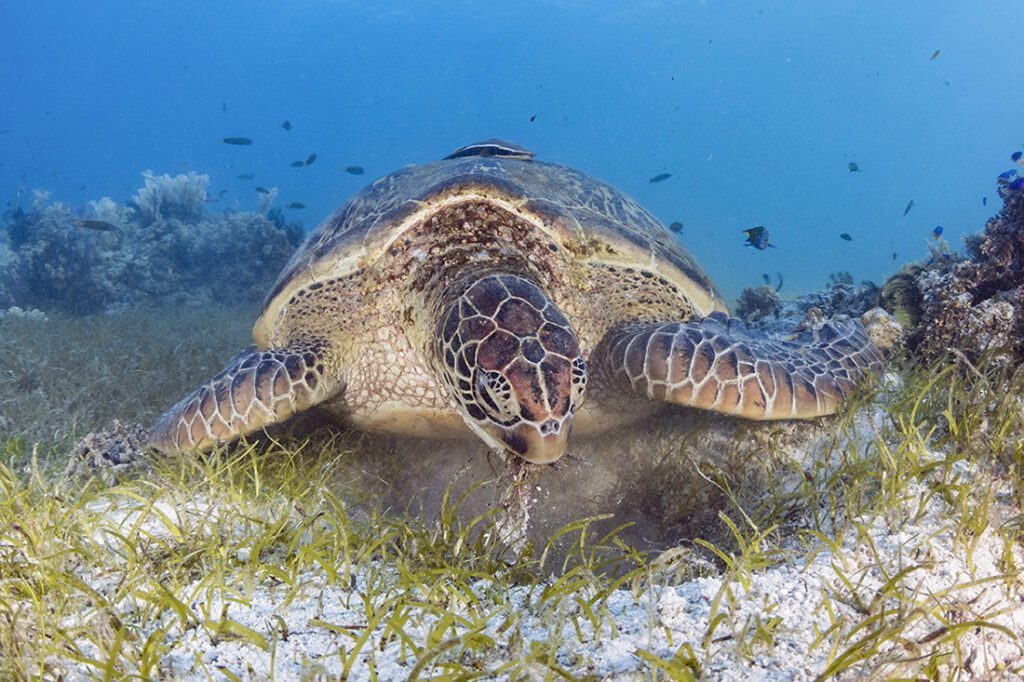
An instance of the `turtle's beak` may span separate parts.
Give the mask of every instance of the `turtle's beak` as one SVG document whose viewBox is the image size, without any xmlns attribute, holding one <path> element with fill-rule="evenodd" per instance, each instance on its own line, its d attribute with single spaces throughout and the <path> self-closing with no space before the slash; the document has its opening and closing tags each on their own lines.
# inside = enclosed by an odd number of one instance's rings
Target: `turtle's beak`
<svg viewBox="0 0 1024 682">
<path fill-rule="evenodd" d="M 538 425 L 524 421 L 502 432 L 501 438 L 507 449 L 533 464 L 550 464 L 561 458 L 566 449 L 571 428 L 573 415 L 569 413 L 561 419 L 551 418 Z"/>
</svg>

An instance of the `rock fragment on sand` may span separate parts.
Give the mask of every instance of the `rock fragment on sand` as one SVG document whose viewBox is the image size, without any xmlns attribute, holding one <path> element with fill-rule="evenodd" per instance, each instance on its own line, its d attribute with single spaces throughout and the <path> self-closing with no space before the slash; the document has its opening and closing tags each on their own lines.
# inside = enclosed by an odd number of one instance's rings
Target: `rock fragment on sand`
<svg viewBox="0 0 1024 682">
<path fill-rule="evenodd" d="M 882 352 L 889 352 L 901 342 L 905 334 L 903 327 L 894 316 L 879 306 L 864 313 L 860 320 L 866 329 L 869 338 Z"/>
<path fill-rule="evenodd" d="M 98 475 L 106 479 L 114 472 L 118 472 L 140 463 L 148 452 L 145 429 L 138 425 L 125 425 L 115 419 L 109 430 L 90 433 L 78 441 L 72 449 L 64 475 L 69 478 Z"/>
</svg>

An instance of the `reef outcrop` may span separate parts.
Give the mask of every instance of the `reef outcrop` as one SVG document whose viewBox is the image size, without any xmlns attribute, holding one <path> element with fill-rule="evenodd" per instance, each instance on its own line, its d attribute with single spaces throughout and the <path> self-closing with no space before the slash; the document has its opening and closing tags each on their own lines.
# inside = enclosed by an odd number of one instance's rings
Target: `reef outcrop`
<svg viewBox="0 0 1024 682">
<path fill-rule="evenodd" d="M 791 333 L 809 319 L 826 319 L 836 316 L 845 316 L 857 318 L 878 305 L 880 288 L 874 283 L 866 280 L 857 285 L 852 275 L 846 271 L 831 274 L 826 288 L 788 300 L 782 300 L 774 289 L 767 285 L 754 288 L 745 288 L 740 294 L 735 311 L 736 315 L 749 326 L 768 333 L 779 334 Z"/>
<path fill-rule="evenodd" d="M 104 197 L 75 212 L 65 203 L 49 203 L 46 194 L 38 194 L 30 209 L 12 208 L 0 223 L 0 309 L 12 306 L 77 314 L 109 311 L 132 305 L 172 304 L 199 305 L 218 300 L 259 300 L 303 237 L 301 225 L 286 223 L 279 211 L 225 212 L 217 216 L 206 213 L 208 176 L 192 173 L 173 176 L 145 172 L 144 185 L 125 205 Z"/>
<path fill-rule="evenodd" d="M 1004 203 L 999 213 L 988 221 L 983 231 L 965 239 L 965 258 L 950 257 L 941 249 L 935 249 L 928 263 L 908 266 L 887 281 L 882 296 L 883 305 L 909 326 L 907 348 L 927 357 L 934 357 L 951 348 L 961 352 L 974 363 L 986 358 L 1002 364 L 1024 360 L 1024 191 L 1003 185 L 998 189 Z"/>
<path fill-rule="evenodd" d="M 1003 182 L 997 191 L 1003 200 L 1002 210 L 987 222 L 983 231 L 965 238 L 964 255 L 953 253 L 946 242 L 938 237 L 931 244 L 928 259 L 905 265 L 900 272 L 890 277 L 881 288 L 868 281 L 857 284 L 849 273 L 835 273 L 824 290 L 783 301 L 769 285 L 742 290 L 735 313 L 750 326 L 771 333 L 786 333 L 800 326 L 805 320 L 842 315 L 858 317 L 879 305 L 895 318 L 886 322 L 885 342 L 902 343 L 908 355 L 920 359 L 936 358 L 951 348 L 975 363 L 986 359 L 1002 364 L 1024 361 L 1024 188 L 1014 188 Z"/>
<path fill-rule="evenodd" d="M 14 301 L 13 296 L 10 290 L 14 280 L 17 257 L 6 242 L 0 231 L 0 311 L 14 305 Z"/>
</svg>

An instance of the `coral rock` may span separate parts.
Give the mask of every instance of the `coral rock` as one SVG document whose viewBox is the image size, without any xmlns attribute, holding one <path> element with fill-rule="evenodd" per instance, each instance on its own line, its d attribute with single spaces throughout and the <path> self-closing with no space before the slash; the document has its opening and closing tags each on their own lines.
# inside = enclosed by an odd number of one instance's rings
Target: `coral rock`
<svg viewBox="0 0 1024 682">
<path fill-rule="evenodd" d="M 781 305 L 778 293 L 771 287 L 766 285 L 755 288 L 744 288 L 739 297 L 736 308 L 736 316 L 748 323 L 755 323 L 767 317 L 777 317 L 781 309 Z"/>
<path fill-rule="evenodd" d="M 90 433 L 76 443 L 72 449 L 65 471 L 65 476 L 71 478 L 98 474 L 105 479 L 111 481 L 110 472 L 120 470 L 143 461 L 149 451 L 145 444 L 147 435 L 145 429 L 138 425 L 125 425 L 114 419 L 109 430 Z"/>
<path fill-rule="evenodd" d="M 849 273 L 838 273 L 831 276 L 828 288 L 791 299 L 782 301 L 771 287 L 763 286 L 756 289 L 746 289 L 741 293 L 735 313 L 750 326 L 766 333 L 787 334 L 798 328 L 812 328 L 813 324 L 806 324 L 808 317 L 815 317 L 819 322 L 836 316 L 857 317 L 877 305 L 880 289 L 874 282 L 865 281 L 857 285 Z"/>
<path fill-rule="evenodd" d="M 151 171 L 143 171 L 144 186 L 138 190 L 133 200 L 143 224 L 149 224 L 160 219 L 176 219 L 184 221 L 195 221 L 201 218 L 208 197 L 206 189 L 209 183 L 209 175 L 200 175 L 193 172 L 172 177 L 168 175 L 157 176 Z"/>
<path fill-rule="evenodd" d="M 89 229 L 69 207 L 59 203 L 45 206 L 37 201 L 32 211 L 12 209 L 0 229 L 0 310 L 12 306 L 77 314 L 107 312 L 133 305 L 170 304 L 200 305 L 228 299 L 242 303 L 261 299 L 303 236 L 301 225 L 286 222 L 280 212 L 270 211 L 266 216 L 253 212 L 233 212 L 218 216 L 204 216 L 207 175 L 157 176 L 147 171 L 144 185 L 135 195 L 134 206 L 123 206 L 106 197 L 90 203 L 91 218 L 109 223 L 109 229 Z"/>
<path fill-rule="evenodd" d="M 861 322 L 865 326 L 868 336 L 875 346 L 884 352 L 890 351 L 900 343 L 905 335 L 905 330 L 895 317 L 879 306 L 866 312 L 861 318 Z"/>
<path fill-rule="evenodd" d="M 17 256 L 3 241 L 0 241 L 0 310 L 13 305 L 14 301 L 12 289 L 13 283 L 16 276 Z"/>
<path fill-rule="evenodd" d="M 976 362 L 986 355 L 1000 363 L 1024 361 L 1024 192 L 1000 188 L 1005 203 L 1000 213 L 987 223 L 983 232 L 965 239 L 969 259 L 955 262 L 938 262 L 923 266 L 914 278 L 919 299 L 919 309 L 915 311 L 914 324 L 908 336 L 908 346 L 932 357 L 952 347 Z"/>
</svg>

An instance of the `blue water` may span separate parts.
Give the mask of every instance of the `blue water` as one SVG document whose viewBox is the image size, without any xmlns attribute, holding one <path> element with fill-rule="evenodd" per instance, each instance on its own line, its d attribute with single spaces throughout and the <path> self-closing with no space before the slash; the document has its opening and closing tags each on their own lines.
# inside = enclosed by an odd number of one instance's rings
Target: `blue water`
<svg viewBox="0 0 1024 682">
<path fill-rule="evenodd" d="M 933 226 L 941 224 L 954 248 L 999 208 L 993 179 L 1013 165 L 1008 155 L 1024 146 L 1023 4 L 1017 0 L 986 3 L 936 2 L 467 2 L 189 1 L 0 2 L 0 86 L 0 203 L 12 201 L 19 188 L 51 190 L 53 199 L 76 205 L 105 195 L 124 202 L 141 183 L 141 170 L 170 173 L 194 170 L 212 176 L 212 194 L 230 190 L 210 211 L 256 206 L 255 184 L 282 188 L 279 205 L 299 201 L 308 208 L 288 213 L 310 228 L 364 184 L 403 165 L 437 159 L 461 144 L 493 136 L 510 138 L 536 151 L 539 159 L 568 164 L 610 182 L 637 198 L 664 222 L 683 221 L 682 239 L 730 297 L 768 272 L 785 275 L 784 295 L 820 287 L 836 269 L 878 281 L 905 261 L 923 257 Z M 765 224 L 777 249 L 745 249 L 740 229 Z M 249 148 L 220 144 L 223 136 L 250 136 Z M 312 167 L 289 167 L 315 151 L 319 158 Z M 362 177 L 341 172 L 349 164 L 366 167 Z M 656 185 L 647 179 L 665 171 L 673 177 Z M 253 182 L 234 179 L 239 173 L 255 173 Z"/>
</svg>

